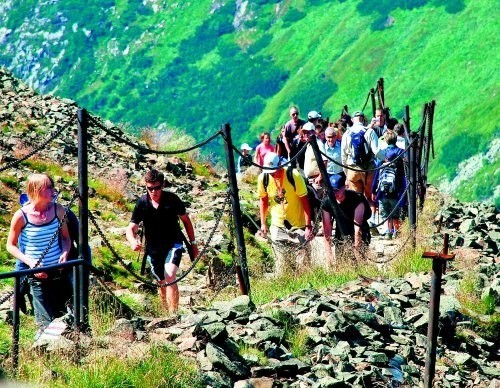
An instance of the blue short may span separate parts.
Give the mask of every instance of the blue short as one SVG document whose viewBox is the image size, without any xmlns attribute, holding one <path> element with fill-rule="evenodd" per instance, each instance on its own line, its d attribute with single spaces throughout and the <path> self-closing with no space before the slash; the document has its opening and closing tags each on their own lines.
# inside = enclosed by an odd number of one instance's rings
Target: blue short
<svg viewBox="0 0 500 388">
<path fill-rule="evenodd" d="M 159 257 L 155 257 L 148 255 L 147 260 L 150 266 L 152 276 L 157 280 L 161 281 L 165 279 L 165 265 L 171 263 L 178 267 L 179 267 L 181 261 L 182 255 L 185 251 L 182 243 L 175 243 L 173 247 L 169 250 L 165 258 Z"/>
</svg>

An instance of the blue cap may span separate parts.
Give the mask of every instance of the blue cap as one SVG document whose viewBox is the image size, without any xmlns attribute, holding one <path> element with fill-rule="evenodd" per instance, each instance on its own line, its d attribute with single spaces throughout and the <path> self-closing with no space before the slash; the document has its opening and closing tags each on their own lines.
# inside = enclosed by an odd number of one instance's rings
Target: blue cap
<svg viewBox="0 0 500 388">
<path fill-rule="evenodd" d="M 339 174 L 335 174 L 330 177 L 330 183 L 333 189 L 340 189 L 345 187 L 345 183 L 346 179 L 344 175 Z"/>
</svg>

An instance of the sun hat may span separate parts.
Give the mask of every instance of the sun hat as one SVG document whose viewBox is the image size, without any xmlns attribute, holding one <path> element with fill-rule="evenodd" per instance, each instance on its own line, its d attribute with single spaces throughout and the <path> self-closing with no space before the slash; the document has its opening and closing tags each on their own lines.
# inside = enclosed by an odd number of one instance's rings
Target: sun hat
<svg viewBox="0 0 500 388">
<path fill-rule="evenodd" d="M 242 150 L 246 150 L 251 151 L 253 148 L 248 145 L 247 143 L 243 143 L 240 148 Z"/>
</svg>

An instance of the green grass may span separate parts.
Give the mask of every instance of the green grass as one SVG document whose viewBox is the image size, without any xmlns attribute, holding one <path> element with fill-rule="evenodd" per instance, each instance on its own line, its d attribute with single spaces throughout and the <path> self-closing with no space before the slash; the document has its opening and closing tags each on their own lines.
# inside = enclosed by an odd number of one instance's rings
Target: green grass
<svg viewBox="0 0 500 388">
<path fill-rule="evenodd" d="M 500 335 L 500 313 L 497 312 L 500 305 L 497 304 L 493 295 L 482 295 L 477 291 L 483 288 L 478 286 L 481 280 L 477 272 L 467 272 L 460 282 L 457 297 L 461 305 L 460 311 L 471 318 L 473 322 L 473 326 L 481 336 L 490 341 L 497 341 Z"/>
<path fill-rule="evenodd" d="M 177 352 L 166 346 L 157 345 L 140 358 L 124 358 L 120 355 L 112 356 L 106 355 L 100 356 L 92 362 L 87 363 L 83 362 L 79 364 L 74 362 L 71 357 L 59 354 L 51 354 L 38 357 L 32 353 L 31 362 L 20 365 L 17 379 L 40 386 L 63 387 L 98 387 L 103 388 L 148 386 L 149 387 L 201 387 L 201 381 L 195 366 L 195 362 L 179 356 Z"/>
<path fill-rule="evenodd" d="M 370 267 L 361 267 L 357 268 L 351 267 L 337 272 L 332 270 L 330 271 L 323 268 L 315 268 L 300 275 L 285 275 L 275 278 L 271 281 L 262 279 L 251 279 L 251 292 L 252 300 L 258 305 L 266 303 L 289 295 L 300 290 L 308 288 L 320 289 L 327 287 L 338 287 L 350 281 L 358 278 L 359 274 L 370 276 L 374 274 L 374 269 Z"/>
<path fill-rule="evenodd" d="M 103 346 L 100 338 L 112 328 L 116 319 L 113 313 L 114 309 L 106 298 L 99 294 L 92 294 L 90 304 L 90 320 L 94 340 L 90 346 L 79 355 L 75 351 L 68 355 L 61 352 L 39 354 L 31 349 L 35 328 L 32 316 L 21 315 L 19 368 L 16 374 L 9 366 L 11 343 L 11 326 L 0 321 L 0 356 L 3 360 L 2 368 L 5 378 L 38 386 L 63 387 L 136 387 L 140 386 L 157 387 L 202 387 L 200 377 L 195 361 L 180 356 L 178 352 L 169 346 L 154 345 L 137 352 L 124 350 L 116 341 Z M 138 348 L 139 344 L 121 344 L 129 349 Z M 109 349 L 117 345 L 115 350 Z"/>
</svg>

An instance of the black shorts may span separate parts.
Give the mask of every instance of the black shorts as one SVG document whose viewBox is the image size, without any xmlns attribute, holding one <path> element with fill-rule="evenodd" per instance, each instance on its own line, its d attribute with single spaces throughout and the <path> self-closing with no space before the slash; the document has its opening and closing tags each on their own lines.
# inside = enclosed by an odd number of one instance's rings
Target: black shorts
<svg viewBox="0 0 500 388">
<path fill-rule="evenodd" d="M 149 265 L 150 265 L 151 273 L 156 280 L 161 281 L 165 279 L 165 265 L 171 263 L 179 267 L 181 261 L 182 255 L 185 251 L 182 243 L 175 243 L 173 247 L 169 250 L 166 256 L 152 255 L 148 255 L 147 258 Z"/>
</svg>

